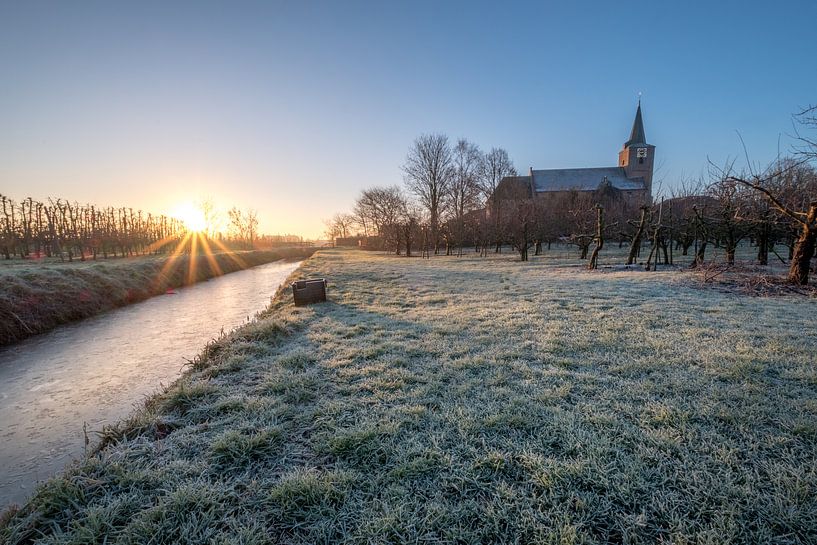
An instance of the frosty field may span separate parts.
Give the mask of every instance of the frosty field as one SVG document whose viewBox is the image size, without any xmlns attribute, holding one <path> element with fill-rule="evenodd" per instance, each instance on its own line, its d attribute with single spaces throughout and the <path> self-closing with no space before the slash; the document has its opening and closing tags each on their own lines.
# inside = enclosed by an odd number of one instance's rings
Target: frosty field
<svg viewBox="0 0 817 545">
<path fill-rule="evenodd" d="M 755 297 L 695 287 L 681 272 L 584 271 L 573 260 L 547 256 L 520 264 L 516 255 L 412 258 L 331 249 L 317 253 L 295 274 L 329 279 L 329 303 L 295 309 L 286 290 L 257 321 L 208 346 L 180 381 L 152 399 L 132 418 L 101 434 L 99 445 L 87 459 L 42 487 L 29 504 L 0 521 L 0 542 L 19 543 L 807 543 L 817 540 L 817 300 L 803 296 Z"/>
</svg>

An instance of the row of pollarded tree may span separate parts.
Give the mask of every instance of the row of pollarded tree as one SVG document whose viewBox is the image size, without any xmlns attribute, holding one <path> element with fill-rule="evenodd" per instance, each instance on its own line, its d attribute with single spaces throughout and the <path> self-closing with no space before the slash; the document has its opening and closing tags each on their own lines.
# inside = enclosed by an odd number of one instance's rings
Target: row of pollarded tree
<svg viewBox="0 0 817 545">
<path fill-rule="evenodd" d="M 0 194 L 0 253 L 5 259 L 20 258 L 56 257 L 70 261 L 77 257 L 81 260 L 166 252 L 170 250 L 181 252 L 192 251 L 189 244 L 181 244 L 187 231 L 183 221 L 172 217 L 147 213 L 131 208 L 100 207 L 59 199 L 51 199 L 43 203 L 29 197 L 18 203 Z M 209 227 L 199 235 L 222 242 L 219 247 L 253 249 L 261 242 L 266 247 L 284 242 L 259 235 L 257 211 L 234 208 L 228 210 L 226 234 L 213 229 L 219 214 L 210 200 L 204 200 L 199 205 Z"/>
<path fill-rule="evenodd" d="M 758 265 L 769 265 L 770 255 L 789 265 L 789 281 L 799 284 L 807 283 L 817 235 L 817 143 L 801 137 L 803 144 L 791 158 L 778 160 L 762 173 L 736 173 L 732 167 L 713 169 L 711 182 L 682 183 L 671 198 L 636 209 L 625 207 L 619 194 L 609 189 L 595 192 L 567 191 L 544 198 L 507 194 L 501 199 L 493 198 L 500 179 L 516 173 L 506 151 L 498 148 L 484 155 L 476 145 L 462 139 L 452 146 L 444 135 L 425 135 L 413 142 L 404 165 L 405 186 L 373 187 L 362 191 L 351 214 L 337 214 L 327 225 L 331 237 L 345 237 L 357 231 L 380 236 L 384 249 L 409 255 L 419 250 L 426 254 L 461 252 L 466 245 L 486 255 L 490 247 L 498 253 L 503 245 L 511 245 L 525 261 L 531 251 L 539 255 L 544 245 L 558 241 L 576 244 L 580 257 L 589 259 L 589 268 L 596 268 L 599 251 L 606 241 L 630 246 L 627 265 L 642 261 L 647 268 L 654 268 L 658 262 L 672 263 L 674 250 L 686 256 L 694 248 L 691 266 L 697 267 L 704 263 L 709 246 L 724 247 L 727 265 L 733 264 L 739 243 L 749 241 L 756 246 Z M 817 129 L 814 107 L 799 114 L 798 119 L 808 128 Z M 645 245 L 650 249 L 645 259 L 640 257 Z"/>
<path fill-rule="evenodd" d="M 154 215 L 130 208 L 97 207 L 59 199 L 50 199 L 46 203 L 29 198 L 16 202 L 0 194 L 0 252 L 6 260 L 15 257 L 58 257 L 72 261 L 76 256 L 83 260 L 88 257 L 142 254 L 162 249 L 156 246 L 158 242 L 169 243 L 179 240 L 184 231 L 184 226 L 179 220 L 161 215 Z"/>
</svg>

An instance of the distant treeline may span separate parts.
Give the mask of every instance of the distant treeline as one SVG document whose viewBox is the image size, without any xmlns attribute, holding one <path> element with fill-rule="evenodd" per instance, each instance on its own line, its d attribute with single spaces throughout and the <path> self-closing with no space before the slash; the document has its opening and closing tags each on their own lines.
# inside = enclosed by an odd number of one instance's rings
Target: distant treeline
<svg viewBox="0 0 817 545">
<path fill-rule="evenodd" d="M 15 257 L 57 257 L 71 261 L 77 256 L 81 259 L 114 256 L 121 256 L 164 252 L 180 240 L 185 231 L 182 221 L 162 215 L 155 215 L 130 208 L 98 207 L 60 199 L 50 199 L 46 202 L 37 201 L 29 197 L 19 203 L 0 194 L 0 205 L 2 212 L 0 219 L 0 253 L 6 260 Z"/>
<path fill-rule="evenodd" d="M 14 258 L 57 258 L 70 261 L 114 257 L 167 253 L 171 251 L 188 253 L 194 249 L 190 244 L 179 247 L 187 232 L 183 221 L 172 217 L 148 213 L 128 207 L 102 207 L 61 199 L 49 199 L 44 203 L 29 197 L 19 203 L 0 194 L 0 255 L 7 260 Z M 211 250 L 238 250 L 267 249 L 291 246 L 309 245 L 298 235 L 266 235 L 258 233 L 257 213 L 252 210 L 241 210 L 234 207 L 228 211 L 226 233 L 214 231 L 211 226 L 200 235 L 219 242 Z M 216 223 L 219 215 L 210 200 L 202 204 L 208 222 Z"/>
</svg>

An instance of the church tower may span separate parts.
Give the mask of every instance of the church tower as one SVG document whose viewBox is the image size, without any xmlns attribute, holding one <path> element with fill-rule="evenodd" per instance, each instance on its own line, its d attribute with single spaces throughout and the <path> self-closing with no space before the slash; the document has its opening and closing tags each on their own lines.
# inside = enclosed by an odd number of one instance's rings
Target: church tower
<svg viewBox="0 0 817 545">
<path fill-rule="evenodd" d="M 639 101 L 637 111 L 629 140 L 625 142 L 623 148 L 619 153 L 619 167 L 623 167 L 627 178 L 643 178 L 650 196 L 651 195 L 654 160 L 655 146 L 646 143 L 645 133 L 643 124 L 640 100 Z"/>
</svg>

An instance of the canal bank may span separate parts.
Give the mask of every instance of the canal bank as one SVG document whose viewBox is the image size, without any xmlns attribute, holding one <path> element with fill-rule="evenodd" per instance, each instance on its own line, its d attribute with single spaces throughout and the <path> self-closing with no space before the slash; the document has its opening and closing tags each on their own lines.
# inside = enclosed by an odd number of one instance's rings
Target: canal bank
<svg viewBox="0 0 817 545">
<path fill-rule="evenodd" d="M 97 433 L 127 416 L 148 397 L 173 382 L 207 342 L 242 324 L 267 307 L 276 290 L 300 264 L 294 261 L 279 261 L 222 276 L 58 328 L 0 350 L 0 512 L 7 504 L 23 502 L 37 482 L 56 474 L 71 460 L 83 456 L 86 434 L 91 444 L 97 442 Z"/>
<path fill-rule="evenodd" d="M 42 264 L 35 262 L 9 265 L 5 263 L 0 268 L 0 346 L 8 345 L 50 330 L 60 325 L 89 317 L 162 294 L 171 289 L 283 259 L 304 259 L 314 252 L 314 248 L 286 248 L 270 251 L 256 251 L 174 256 L 154 256 L 83 262 Z"/>
</svg>

